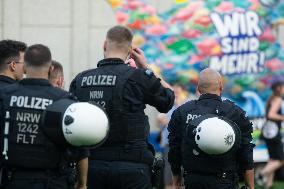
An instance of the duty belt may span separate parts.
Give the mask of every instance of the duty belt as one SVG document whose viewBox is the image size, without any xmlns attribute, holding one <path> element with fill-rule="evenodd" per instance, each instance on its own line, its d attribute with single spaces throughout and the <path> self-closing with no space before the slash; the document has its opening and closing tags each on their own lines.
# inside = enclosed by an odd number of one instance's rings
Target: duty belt
<svg viewBox="0 0 284 189">
<path fill-rule="evenodd" d="M 149 150 L 145 149 L 118 149 L 120 150 L 114 149 L 99 149 L 101 150 L 96 149 L 91 155 L 92 156 L 88 159 L 94 160 L 111 161 L 128 161 L 132 162 L 143 163 L 147 164 L 152 165 L 154 159 L 153 156 Z M 148 153 L 149 155 L 146 154 Z"/>
<path fill-rule="evenodd" d="M 59 172 L 54 170 L 39 170 L 35 171 L 29 170 L 11 170 L 7 172 L 9 173 L 8 174 L 9 180 L 16 178 L 17 179 L 46 179 L 50 177 L 51 176 L 55 176 L 59 175 Z"/>
<path fill-rule="evenodd" d="M 237 173 L 233 172 L 225 172 L 215 173 L 199 172 L 190 172 L 184 171 L 184 176 L 186 177 L 192 175 L 198 175 L 207 176 L 211 176 L 215 177 L 219 179 L 234 179 L 238 177 Z"/>
</svg>

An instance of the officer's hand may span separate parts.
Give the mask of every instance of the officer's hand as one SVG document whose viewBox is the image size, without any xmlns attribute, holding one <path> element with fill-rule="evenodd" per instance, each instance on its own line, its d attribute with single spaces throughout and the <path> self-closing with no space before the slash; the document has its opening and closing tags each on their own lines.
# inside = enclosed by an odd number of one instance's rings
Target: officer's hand
<svg viewBox="0 0 284 189">
<path fill-rule="evenodd" d="M 77 189 L 87 189 L 87 186 L 86 185 L 82 186 L 83 185 L 78 185 L 74 188 Z"/>
<path fill-rule="evenodd" d="M 137 48 L 133 48 L 131 52 L 131 58 L 133 58 L 137 67 L 139 68 L 143 68 L 146 69 L 147 67 L 147 61 L 142 50 L 136 47 Z"/>
<path fill-rule="evenodd" d="M 182 179 L 181 175 L 175 175 L 177 176 L 173 176 L 173 189 L 183 189 L 182 183 Z"/>
<path fill-rule="evenodd" d="M 75 185 L 75 189 L 87 189 L 87 185 L 86 184 L 82 184 L 76 183 Z"/>
</svg>

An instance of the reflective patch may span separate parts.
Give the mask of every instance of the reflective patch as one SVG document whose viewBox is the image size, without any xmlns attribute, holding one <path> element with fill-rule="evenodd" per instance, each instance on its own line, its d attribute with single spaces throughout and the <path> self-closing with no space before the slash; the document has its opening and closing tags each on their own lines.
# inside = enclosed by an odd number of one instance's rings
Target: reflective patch
<svg viewBox="0 0 284 189">
<path fill-rule="evenodd" d="M 146 69 L 145 74 L 150 77 L 151 76 L 153 75 L 153 71 L 149 69 Z"/>
</svg>

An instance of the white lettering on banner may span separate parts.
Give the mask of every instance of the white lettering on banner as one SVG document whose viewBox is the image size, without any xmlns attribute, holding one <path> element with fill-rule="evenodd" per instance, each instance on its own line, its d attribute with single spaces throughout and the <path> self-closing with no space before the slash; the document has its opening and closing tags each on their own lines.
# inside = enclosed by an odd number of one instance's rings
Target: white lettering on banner
<svg viewBox="0 0 284 189">
<path fill-rule="evenodd" d="M 231 14 L 225 14 L 223 18 L 217 13 L 212 13 L 211 16 L 212 21 L 215 26 L 220 37 L 233 36 L 231 37 L 248 34 L 246 35 L 249 36 L 257 36 L 261 34 L 262 33 L 261 29 L 259 25 L 259 18 L 257 14 L 252 11 L 248 11 L 244 13 L 239 12 L 235 12 Z"/>
<path fill-rule="evenodd" d="M 259 25 L 259 17 L 255 12 L 251 11 L 245 12 L 234 12 L 230 14 L 221 15 L 215 12 L 211 14 L 212 21 L 215 26 L 216 30 L 220 37 L 220 43 L 222 55 L 218 56 L 212 56 L 209 62 L 209 67 L 210 67 L 224 74 L 259 73 L 257 72 L 263 71 L 265 60 L 265 53 L 260 51 L 259 50 L 260 43 L 257 37 L 262 33 L 261 27 Z"/>
<path fill-rule="evenodd" d="M 263 67 L 259 67 L 259 65 L 264 65 L 265 59 L 265 54 L 261 52 L 259 53 L 239 54 L 225 55 L 220 57 L 216 56 L 212 57 L 210 61 L 210 68 L 214 69 L 225 74 L 229 74 L 242 73 L 246 72 L 247 73 L 255 73 L 259 72 L 263 70 Z"/>
</svg>

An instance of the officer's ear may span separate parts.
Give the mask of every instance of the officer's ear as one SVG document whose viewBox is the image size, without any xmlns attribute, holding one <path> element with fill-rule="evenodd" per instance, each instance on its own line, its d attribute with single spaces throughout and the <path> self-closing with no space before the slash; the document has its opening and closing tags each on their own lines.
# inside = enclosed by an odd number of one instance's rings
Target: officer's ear
<svg viewBox="0 0 284 189">
<path fill-rule="evenodd" d="M 63 76 L 59 76 L 57 82 L 58 87 L 63 89 L 64 87 L 64 77 Z"/>
<path fill-rule="evenodd" d="M 52 65 L 50 65 L 48 73 L 48 76 L 50 79 L 51 75 L 51 74 L 54 70 L 54 66 Z"/>
<path fill-rule="evenodd" d="M 26 74 L 26 64 L 24 62 L 23 67 L 23 73 Z"/>
<path fill-rule="evenodd" d="M 223 90 L 223 83 L 220 79 L 219 83 L 220 81 L 219 85 L 219 89 L 221 93 Z"/>
<path fill-rule="evenodd" d="M 13 61 L 9 64 L 9 68 L 11 71 L 15 71 L 16 69 L 16 63 L 17 62 Z"/>
<path fill-rule="evenodd" d="M 104 42 L 103 48 L 104 52 L 106 51 L 107 43 L 106 39 Z"/>
</svg>

